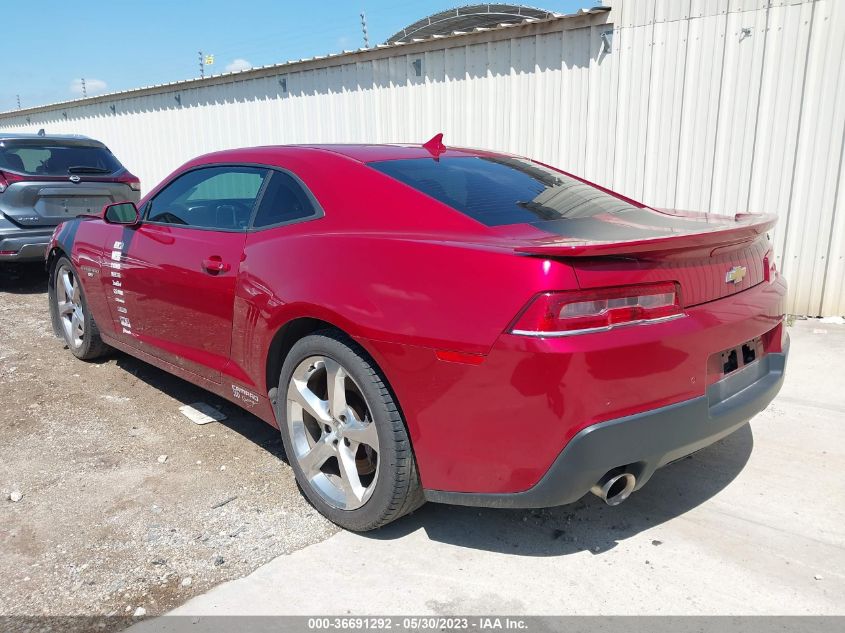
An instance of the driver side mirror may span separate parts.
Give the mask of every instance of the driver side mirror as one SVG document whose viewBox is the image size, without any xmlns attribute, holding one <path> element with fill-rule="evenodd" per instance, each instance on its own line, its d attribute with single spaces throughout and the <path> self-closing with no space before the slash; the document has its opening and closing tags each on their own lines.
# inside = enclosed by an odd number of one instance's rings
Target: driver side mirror
<svg viewBox="0 0 845 633">
<path fill-rule="evenodd" d="M 107 223 L 130 226 L 134 226 L 140 223 L 140 215 L 135 203 L 126 201 L 128 202 L 123 202 L 115 203 L 105 206 L 103 212 L 103 218 Z"/>
</svg>

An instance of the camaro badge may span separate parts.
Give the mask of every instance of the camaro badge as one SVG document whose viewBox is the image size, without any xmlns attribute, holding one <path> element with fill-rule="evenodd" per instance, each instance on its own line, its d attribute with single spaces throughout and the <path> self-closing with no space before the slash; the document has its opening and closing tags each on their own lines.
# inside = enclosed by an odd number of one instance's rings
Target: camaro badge
<svg viewBox="0 0 845 633">
<path fill-rule="evenodd" d="M 742 282 L 747 273 L 747 268 L 743 266 L 735 266 L 726 273 L 725 280 L 726 283 L 732 283 L 736 285 Z"/>
</svg>

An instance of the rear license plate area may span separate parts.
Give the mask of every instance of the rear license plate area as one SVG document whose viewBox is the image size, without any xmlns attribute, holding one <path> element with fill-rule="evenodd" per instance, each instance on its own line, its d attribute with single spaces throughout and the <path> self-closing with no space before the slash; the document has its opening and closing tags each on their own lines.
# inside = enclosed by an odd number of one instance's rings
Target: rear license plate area
<svg viewBox="0 0 845 633">
<path fill-rule="evenodd" d="M 765 349 L 763 337 L 757 337 L 737 346 L 722 351 L 711 356 L 708 373 L 717 380 L 726 377 L 760 359 L 765 355 Z"/>
<path fill-rule="evenodd" d="M 723 374 L 727 375 L 738 369 L 755 361 L 758 357 L 762 355 L 762 342 L 759 338 L 753 340 L 721 353 L 721 357 L 723 370 Z"/>
<path fill-rule="evenodd" d="M 44 217 L 74 217 L 80 214 L 86 214 L 97 213 L 101 211 L 103 206 L 111 200 L 105 197 L 93 197 L 71 196 L 64 197 L 54 196 L 42 197 L 35 209 Z"/>
</svg>

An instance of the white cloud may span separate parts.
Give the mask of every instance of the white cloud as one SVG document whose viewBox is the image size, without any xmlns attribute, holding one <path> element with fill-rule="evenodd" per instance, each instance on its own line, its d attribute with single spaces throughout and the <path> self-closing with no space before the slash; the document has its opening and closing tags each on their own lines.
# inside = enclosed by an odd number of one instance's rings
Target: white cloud
<svg viewBox="0 0 845 633">
<path fill-rule="evenodd" d="M 108 87 L 106 82 L 99 79 L 89 78 L 85 78 L 85 88 L 88 96 L 100 93 L 105 92 Z M 71 82 L 69 88 L 70 92 L 79 95 L 83 95 L 82 79 L 76 79 Z"/>
<path fill-rule="evenodd" d="M 242 58 L 237 58 L 226 66 L 225 69 L 227 72 L 231 72 L 247 70 L 252 68 L 252 64 L 248 61 Z"/>
</svg>

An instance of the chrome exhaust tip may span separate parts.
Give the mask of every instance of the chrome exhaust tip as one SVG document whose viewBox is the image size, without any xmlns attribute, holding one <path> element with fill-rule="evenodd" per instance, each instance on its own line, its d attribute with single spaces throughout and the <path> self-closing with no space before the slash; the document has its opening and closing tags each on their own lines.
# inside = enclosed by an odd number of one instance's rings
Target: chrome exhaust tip
<svg viewBox="0 0 845 633">
<path fill-rule="evenodd" d="M 591 492 L 606 502 L 610 506 L 618 505 L 627 499 L 633 491 L 636 484 L 636 477 L 628 472 L 614 475 L 606 475 L 591 488 Z"/>
</svg>

